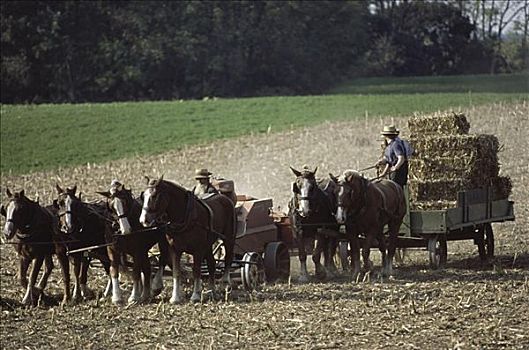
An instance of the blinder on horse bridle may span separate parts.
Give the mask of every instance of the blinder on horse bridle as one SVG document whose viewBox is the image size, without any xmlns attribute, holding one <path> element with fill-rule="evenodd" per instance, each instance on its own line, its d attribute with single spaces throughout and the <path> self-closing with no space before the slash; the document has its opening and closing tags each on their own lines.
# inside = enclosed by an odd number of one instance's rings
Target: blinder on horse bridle
<svg viewBox="0 0 529 350">
<path fill-rule="evenodd" d="M 36 214 L 37 206 L 36 208 L 37 203 L 30 200 L 24 196 L 16 197 L 11 199 L 8 204 L 17 200 L 23 201 L 25 207 L 29 208 L 30 212 L 27 216 L 30 218 L 28 223 L 23 226 L 13 217 L 9 218 L 6 217 L 6 222 L 11 222 L 14 226 L 16 231 L 15 235 L 18 239 L 23 240 L 30 238 L 32 233 L 30 231 L 35 223 Z M 7 215 L 3 206 L 2 207 L 2 214 Z"/>
<path fill-rule="evenodd" d="M 349 212 L 348 218 L 351 220 L 357 218 L 360 214 L 362 210 L 367 204 L 367 189 L 370 184 L 370 181 L 360 176 L 359 178 L 361 181 L 361 203 L 356 208 L 353 212 Z M 355 192 L 352 188 L 352 182 L 346 178 L 343 180 L 336 183 L 339 188 L 343 188 L 346 186 L 351 186 L 351 190 L 349 194 L 352 201 L 352 194 Z M 341 196 L 337 196 L 337 206 L 342 208 L 344 210 L 349 209 L 344 206 L 343 200 Z"/>
<path fill-rule="evenodd" d="M 143 206 L 143 211 L 144 209 L 147 213 L 156 214 L 155 222 L 159 224 L 167 224 L 170 228 L 171 232 L 178 233 L 188 230 L 191 224 L 195 223 L 196 218 L 191 214 L 194 212 L 195 206 L 194 200 L 195 196 L 191 191 L 185 190 L 186 200 L 185 198 L 186 204 L 183 216 L 182 222 L 178 223 L 174 223 L 169 221 L 168 212 L 161 213 L 157 210 L 148 206 L 147 207 Z M 158 189 L 159 182 L 151 181 L 147 188 L 157 191 L 156 196 L 158 196 L 161 192 L 159 188 Z M 153 193 L 151 192 L 150 198 L 153 198 Z M 141 196 L 143 198 L 143 191 Z"/>
</svg>

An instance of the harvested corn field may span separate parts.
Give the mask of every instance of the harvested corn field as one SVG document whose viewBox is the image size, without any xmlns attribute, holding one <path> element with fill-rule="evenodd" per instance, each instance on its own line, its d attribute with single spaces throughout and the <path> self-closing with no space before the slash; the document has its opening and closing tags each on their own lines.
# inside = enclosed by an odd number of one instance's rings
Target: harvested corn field
<svg viewBox="0 0 529 350">
<path fill-rule="evenodd" d="M 6 349 L 77 348 L 90 349 L 128 348 L 133 349 L 166 349 L 187 348 L 210 349 L 309 349 L 342 348 L 376 349 L 381 348 L 422 349 L 526 349 L 529 344 L 529 157 L 520 149 L 529 149 L 529 104 L 523 103 L 514 105 L 492 105 L 463 111 L 472 125 L 473 133 L 496 135 L 503 146 L 498 154 L 501 176 L 510 176 L 513 186 L 510 198 L 515 201 L 516 221 L 493 226 L 496 237 L 496 260 L 482 267 L 472 242 L 449 242 L 447 268 L 441 272 L 428 269 L 425 251 L 412 251 L 395 271 L 394 279 L 382 279 L 378 274 L 380 263 L 378 251 L 371 252 L 377 269 L 371 279 L 358 283 L 345 276 L 329 281 L 314 281 L 305 285 L 296 284 L 298 261 L 292 258 L 293 274 L 291 282 L 268 286 L 255 293 L 235 291 L 228 295 L 221 293 L 217 300 L 198 304 L 169 305 L 170 289 L 167 285 L 165 291 L 150 304 L 130 307 L 114 307 L 109 301 L 96 298 L 104 288 L 106 280 L 101 268 L 91 268 L 89 284 L 95 297 L 77 305 L 57 306 L 61 296 L 59 271 L 54 270 L 47 289 L 49 297 L 38 308 L 26 309 L 19 304 L 24 292 L 16 279 L 17 261 L 13 246 L 3 245 L 0 258 L 1 348 Z M 319 167 L 318 174 L 325 177 L 328 172 L 336 174 L 347 168 L 361 168 L 374 163 L 379 155 L 378 135 L 384 124 L 394 123 L 401 127 L 403 139 L 409 135 L 405 119 L 380 118 L 359 122 L 330 123 L 282 133 L 240 138 L 150 157 L 132 159 L 20 176 L 2 175 L 1 188 L 24 189 L 31 198 L 39 196 L 41 203 L 49 203 L 55 195 L 55 182 L 65 186 L 77 184 L 88 200 L 99 198 L 94 191 L 106 189 L 113 178 L 118 178 L 136 194 L 145 188 L 143 175 L 157 176 L 162 174 L 189 187 L 193 184 L 194 169 L 206 166 L 218 175 L 234 179 L 237 192 L 274 199 L 275 204 L 285 209 L 293 176 L 287 166 L 300 167 L 304 163 Z M 130 281 L 123 284 L 130 291 Z"/>
</svg>

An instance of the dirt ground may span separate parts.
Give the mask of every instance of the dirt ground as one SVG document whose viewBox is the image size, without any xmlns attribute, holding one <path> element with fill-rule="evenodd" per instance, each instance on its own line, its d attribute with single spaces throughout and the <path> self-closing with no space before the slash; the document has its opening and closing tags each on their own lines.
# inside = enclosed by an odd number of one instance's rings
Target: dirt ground
<svg viewBox="0 0 529 350">
<path fill-rule="evenodd" d="M 0 345 L 2 349 L 80 348 L 87 349 L 127 348 L 131 349 L 220 348 L 284 349 L 379 348 L 428 349 L 529 349 L 529 185 L 529 102 L 517 104 L 498 104 L 464 110 L 471 124 L 471 133 L 488 133 L 497 135 L 503 147 L 500 154 L 501 174 L 510 176 L 514 186 L 511 199 L 515 201 L 516 221 L 493 225 L 496 241 L 496 260 L 482 267 L 472 241 L 448 242 L 448 266 L 442 271 L 429 270 L 426 251 L 420 250 L 410 251 L 403 264 L 397 267 L 392 279 L 382 279 L 377 273 L 380 266 L 379 253 L 373 250 L 376 270 L 370 281 L 356 282 L 346 275 L 330 281 L 315 281 L 302 285 L 296 282 L 299 265 L 296 258 L 292 258 L 292 277 L 290 282 L 266 286 L 257 292 L 249 293 L 239 290 L 199 304 L 169 305 L 170 280 L 162 294 L 147 305 L 118 307 L 98 298 L 106 281 L 101 268 L 91 268 L 89 284 L 96 297 L 76 305 L 58 306 L 61 297 L 59 268 L 54 271 L 40 307 L 27 309 L 19 304 L 24 292 L 16 280 L 16 255 L 12 246 L 3 243 L 0 253 Z M 292 178 L 289 165 L 299 168 L 305 163 L 318 167 L 318 175 L 337 174 L 348 168 L 358 169 L 373 163 L 379 155 L 378 133 L 385 123 L 394 123 L 402 129 L 402 136 L 407 137 L 406 119 L 386 117 L 346 122 L 329 122 L 318 126 L 279 133 L 261 134 L 194 147 L 149 157 L 144 157 L 21 176 L 2 175 L 2 203 L 6 187 L 17 190 L 24 188 L 31 198 L 39 196 L 41 203 L 50 203 L 54 195 L 55 182 L 67 187 L 76 183 L 87 199 L 98 199 L 94 191 L 107 189 L 112 178 L 117 178 L 138 193 L 144 189 L 144 174 L 153 177 L 161 174 L 190 188 L 195 168 L 207 167 L 217 175 L 235 180 L 237 192 L 261 198 L 272 197 L 276 206 L 286 208 Z M 125 280 L 122 287 L 130 292 L 130 282 Z"/>
</svg>

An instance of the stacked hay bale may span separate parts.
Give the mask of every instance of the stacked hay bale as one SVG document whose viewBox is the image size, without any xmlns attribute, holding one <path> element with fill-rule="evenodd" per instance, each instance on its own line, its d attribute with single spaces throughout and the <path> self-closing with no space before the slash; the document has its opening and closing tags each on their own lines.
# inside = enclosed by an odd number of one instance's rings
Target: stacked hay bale
<svg viewBox="0 0 529 350">
<path fill-rule="evenodd" d="M 512 186 L 510 178 L 498 176 L 499 170 L 498 156 L 499 148 L 498 139 L 493 135 L 475 135 L 469 134 L 470 125 L 464 114 L 451 113 L 447 114 L 437 113 L 430 116 L 415 116 L 409 119 L 410 141 L 415 150 L 414 156 L 409 162 L 410 169 L 409 173 L 410 207 L 416 210 L 443 209 L 455 207 L 459 191 L 492 186 L 494 200 L 507 198 L 511 192 Z"/>
</svg>

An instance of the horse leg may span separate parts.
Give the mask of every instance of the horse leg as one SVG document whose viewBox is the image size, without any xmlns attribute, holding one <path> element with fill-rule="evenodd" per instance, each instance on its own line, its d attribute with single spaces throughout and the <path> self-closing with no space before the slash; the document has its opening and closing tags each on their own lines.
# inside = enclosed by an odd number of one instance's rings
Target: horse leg
<svg viewBox="0 0 529 350">
<path fill-rule="evenodd" d="M 334 259 L 336 253 L 338 241 L 337 238 L 333 237 L 327 237 L 325 238 L 326 242 L 326 248 L 324 252 L 325 268 L 326 266 L 327 271 L 331 277 L 335 277 L 339 275 L 338 270 L 335 264 Z"/>
<path fill-rule="evenodd" d="M 19 281 L 21 285 L 24 289 L 26 289 L 28 284 L 27 273 L 31 259 L 27 257 L 20 255 L 19 266 Z"/>
<path fill-rule="evenodd" d="M 398 234 L 400 227 L 400 223 L 398 222 L 391 222 L 389 225 L 389 238 L 387 263 L 387 267 L 386 271 L 388 276 L 391 276 L 393 273 L 393 258 L 394 258 L 397 245 L 398 238 Z"/>
<path fill-rule="evenodd" d="M 307 255 L 305 245 L 305 238 L 302 233 L 301 235 L 297 236 L 301 238 L 298 239 L 299 261 L 300 259 L 300 275 L 298 281 L 301 283 L 307 283 L 309 280 L 309 275 L 307 269 L 306 261 L 307 259 Z"/>
<path fill-rule="evenodd" d="M 103 293 L 103 298 L 109 297 L 111 295 L 112 289 L 112 279 L 110 273 L 110 264 L 108 261 L 104 260 L 102 261 L 100 260 L 106 273 L 107 277 L 107 284 Z"/>
<path fill-rule="evenodd" d="M 316 234 L 316 245 L 313 251 L 312 258 L 312 260 L 315 266 L 315 271 L 316 275 L 319 279 L 323 279 L 327 276 L 327 272 L 324 266 L 320 263 L 322 252 L 325 252 L 325 237 L 321 235 Z"/>
<path fill-rule="evenodd" d="M 230 238 L 226 237 L 224 241 L 225 252 L 225 261 L 223 275 L 222 279 L 222 283 L 228 286 L 231 286 L 230 273 L 230 271 L 233 260 L 234 240 Z"/>
<path fill-rule="evenodd" d="M 81 265 L 79 281 L 79 285 L 81 297 L 85 299 L 89 298 L 90 291 L 89 290 L 87 286 L 88 275 L 89 265 L 90 267 L 90 262 L 89 258 L 85 257 L 81 257 Z"/>
<path fill-rule="evenodd" d="M 140 298 L 140 302 L 145 303 L 149 302 L 152 296 L 151 285 L 151 266 L 148 257 L 148 253 L 149 252 L 145 251 L 140 254 L 138 254 L 142 269 L 143 277 L 142 294 Z"/>
<path fill-rule="evenodd" d="M 36 301 L 34 297 L 34 290 L 37 279 L 44 260 L 44 256 L 39 256 L 33 259 L 33 265 L 30 274 L 30 278 L 27 287 L 26 293 L 22 301 L 22 304 L 29 305 L 35 305 Z"/>
<path fill-rule="evenodd" d="M 63 291 L 64 291 L 63 295 L 62 306 L 69 302 L 71 298 L 70 289 L 70 277 L 69 262 L 67 254 L 66 256 L 66 251 L 62 250 L 56 254 L 60 265 L 63 279 Z"/>
<path fill-rule="evenodd" d="M 352 276 L 355 281 L 359 275 L 360 271 L 360 245 L 358 232 L 355 231 L 354 228 L 347 224 L 346 225 L 346 232 L 349 237 L 349 241 L 351 252 L 351 264 Z"/>
<path fill-rule="evenodd" d="M 129 304 L 133 304 L 139 302 L 141 295 L 141 268 L 139 259 L 136 255 L 133 258 L 132 277 L 133 285 L 131 293 L 129 298 L 128 301 Z"/>
<path fill-rule="evenodd" d="M 39 290 L 40 294 L 43 294 L 43 292 L 47 284 L 48 279 L 51 274 L 52 271 L 54 266 L 53 263 L 53 259 L 51 254 L 45 256 L 44 261 L 44 268 L 45 266 L 44 272 L 39 281 L 36 288 Z"/>
<path fill-rule="evenodd" d="M 381 252 L 382 268 L 383 266 L 382 274 L 383 276 L 387 276 L 387 246 L 386 244 L 384 235 L 383 230 L 382 230 L 377 233 L 377 238 L 379 245 L 379 251 Z"/>
<path fill-rule="evenodd" d="M 120 258 L 119 254 L 114 255 L 109 248 L 108 254 L 110 261 L 110 274 L 112 281 L 112 303 L 116 305 L 122 303 L 122 291 L 119 284 L 119 262 Z"/>
<path fill-rule="evenodd" d="M 168 255 L 169 257 L 167 242 L 163 237 L 158 244 L 160 253 L 158 264 L 158 270 L 155 274 L 153 278 L 151 286 L 152 290 L 152 297 L 159 295 L 162 291 L 164 287 L 163 280 L 163 274 L 165 266 L 168 265 Z"/>
<path fill-rule="evenodd" d="M 191 298 L 191 302 L 200 302 L 201 298 L 202 287 L 201 270 L 202 261 L 204 260 L 202 255 L 200 254 L 194 254 L 193 257 L 193 292 Z"/>
<path fill-rule="evenodd" d="M 210 252 L 208 252 L 206 257 L 208 269 L 208 282 L 212 297 L 214 298 L 215 294 L 215 282 L 216 262 L 213 254 L 211 250 Z"/>
<path fill-rule="evenodd" d="M 74 269 L 74 276 L 75 280 L 73 294 L 73 301 L 77 302 L 81 297 L 80 290 L 81 265 L 82 265 L 84 258 L 79 254 L 75 254 L 73 258 L 74 262 L 73 261 Z"/>
<path fill-rule="evenodd" d="M 182 302 L 181 277 L 182 273 L 181 268 L 181 261 L 182 251 L 175 251 L 173 246 L 170 252 L 172 265 L 173 285 L 173 289 L 171 298 L 170 303 L 174 304 Z"/>
<path fill-rule="evenodd" d="M 370 272 L 373 264 L 369 259 L 371 246 L 373 241 L 374 236 L 372 232 L 366 232 L 365 237 L 364 243 L 362 251 L 362 255 L 364 264 L 364 272 Z"/>
<path fill-rule="evenodd" d="M 61 267 L 62 278 L 63 288 L 63 295 L 61 304 L 64 305 L 71 300 L 70 287 L 70 262 L 66 253 L 66 248 L 62 247 L 56 252 L 57 256 L 57 260 L 59 260 L 59 264 Z M 53 264 L 53 259 L 52 262 Z"/>
</svg>

